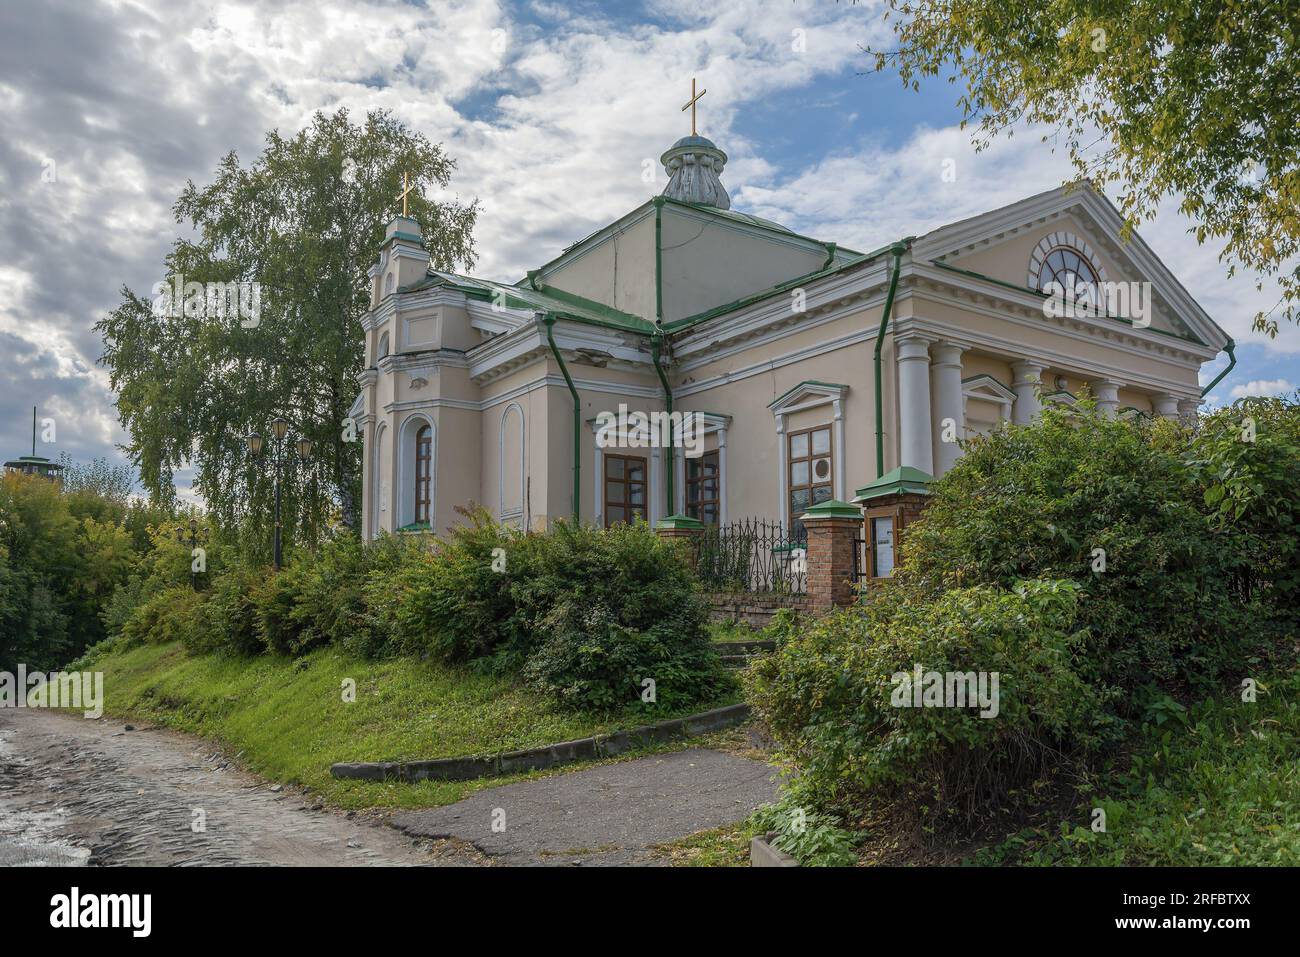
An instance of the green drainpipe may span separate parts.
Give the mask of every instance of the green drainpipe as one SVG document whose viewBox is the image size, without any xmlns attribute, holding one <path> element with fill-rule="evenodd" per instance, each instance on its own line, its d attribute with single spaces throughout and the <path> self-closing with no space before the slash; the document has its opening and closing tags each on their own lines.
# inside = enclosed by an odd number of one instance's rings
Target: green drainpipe
<svg viewBox="0 0 1300 957">
<path fill-rule="evenodd" d="M 893 256 L 892 273 L 874 350 L 875 406 L 875 433 L 877 478 L 883 477 L 884 471 L 882 372 L 882 350 L 884 338 L 891 316 L 901 265 L 901 257 L 908 247 L 900 243 L 891 247 L 890 251 Z"/>
<path fill-rule="evenodd" d="M 1230 337 L 1224 347 L 1224 351 L 1228 354 L 1230 360 L 1228 365 L 1221 371 L 1219 375 L 1201 390 L 1200 394 L 1203 399 L 1224 377 L 1230 373 L 1235 366 L 1236 362 L 1235 351 L 1235 343 Z"/>
<path fill-rule="evenodd" d="M 580 398 L 553 336 L 554 314 L 549 312 L 544 315 L 548 344 L 560 368 L 573 400 L 573 477 L 572 518 L 575 524 L 580 521 L 580 512 L 579 503 L 580 499 L 581 423 L 581 409 Z"/>
<path fill-rule="evenodd" d="M 665 374 L 660 364 L 661 352 L 661 347 L 663 336 L 662 332 L 657 332 L 652 339 L 651 348 L 652 360 L 666 395 L 666 408 L 669 422 L 671 427 L 673 408 L 673 396 Z M 675 471 L 674 446 L 670 439 L 666 452 L 667 471 L 666 484 L 667 502 L 666 515 L 675 515 L 674 479 Z"/>
</svg>

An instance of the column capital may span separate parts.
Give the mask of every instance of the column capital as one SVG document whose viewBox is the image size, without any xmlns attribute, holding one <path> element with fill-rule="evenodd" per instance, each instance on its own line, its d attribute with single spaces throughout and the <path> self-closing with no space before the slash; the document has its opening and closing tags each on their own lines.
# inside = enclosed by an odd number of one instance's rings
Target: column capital
<svg viewBox="0 0 1300 957">
<path fill-rule="evenodd" d="M 1152 395 L 1151 400 L 1154 414 L 1166 418 L 1176 418 L 1179 410 L 1179 398 L 1171 393 L 1165 392 L 1160 392 Z"/>
<path fill-rule="evenodd" d="M 929 346 L 936 341 L 933 337 L 913 332 L 909 332 L 895 336 L 895 345 L 899 360 L 913 360 L 922 359 L 929 360 Z"/>
<path fill-rule="evenodd" d="M 962 356 L 970 347 L 949 341 L 941 341 L 936 343 L 931 347 L 932 359 L 933 364 L 945 366 L 956 365 L 960 366 Z"/>
<path fill-rule="evenodd" d="M 1015 379 L 1014 384 L 1027 384 L 1032 383 L 1037 384 L 1041 379 L 1042 374 L 1048 366 L 1044 361 L 1031 359 L 1023 359 L 1010 362 L 1010 367 Z"/>
</svg>

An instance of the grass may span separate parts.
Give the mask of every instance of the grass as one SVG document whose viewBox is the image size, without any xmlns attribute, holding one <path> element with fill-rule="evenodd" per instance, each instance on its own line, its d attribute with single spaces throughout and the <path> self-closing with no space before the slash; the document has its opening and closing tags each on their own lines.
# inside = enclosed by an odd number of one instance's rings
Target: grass
<svg viewBox="0 0 1300 957">
<path fill-rule="evenodd" d="M 750 863 L 750 842 L 759 832 L 756 826 L 749 821 L 744 821 L 699 832 L 666 844 L 656 846 L 655 851 L 658 856 L 671 866 L 692 867 L 748 867 Z"/>
<path fill-rule="evenodd" d="M 1052 828 L 1027 828 L 972 856 L 971 862 L 1041 865 L 1184 866 L 1294 866 L 1300 863 L 1300 764 L 1300 673 L 1294 672 L 1260 682 L 1255 703 L 1242 702 L 1239 695 L 1212 698 L 1157 725 L 1149 724 L 1124 758 L 1085 785 L 1080 820 L 1063 821 Z M 1091 830 L 1092 808 L 1105 810 L 1105 833 Z"/>
<path fill-rule="evenodd" d="M 260 776 L 308 788 L 329 802 L 345 808 L 433 806 L 450 803 L 479 788 L 526 776 L 467 782 L 376 783 L 333 779 L 328 770 L 334 762 L 422 759 L 508 751 L 612 731 L 730 703 L 731 699 L 704 703 L 684 711 L 647 711 L 637 704 L 620 713 L 603 715 L 562 712 L 510 681 L 411 659 L 368 661 L 329 647 L 300 658 L 193 656 L 175 643 L 108 651 L 87 666 L 105 673 L 105 713 L 140 719 L 214 739 L 241 754 L 240 763 Z M 355 703 L 343 701 L 344 679 L 355 681 Z"/>
</svg>

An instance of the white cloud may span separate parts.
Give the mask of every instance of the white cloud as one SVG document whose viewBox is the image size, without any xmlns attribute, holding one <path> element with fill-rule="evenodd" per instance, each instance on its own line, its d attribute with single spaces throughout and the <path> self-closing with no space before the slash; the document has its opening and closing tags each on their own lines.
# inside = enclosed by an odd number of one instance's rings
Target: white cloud
<svg viewBox="0 0 1300 957">
<path fill-rule="evenodd" d="M 1262 397 L 1284 395 L 1295 391 L 1296 386 L 1284 378 L 1268 380 L 1254 380 L 1233 387 L 1230 392 L 1230 396 L 1234 399 L 1252 396 Z"/>
</svg>

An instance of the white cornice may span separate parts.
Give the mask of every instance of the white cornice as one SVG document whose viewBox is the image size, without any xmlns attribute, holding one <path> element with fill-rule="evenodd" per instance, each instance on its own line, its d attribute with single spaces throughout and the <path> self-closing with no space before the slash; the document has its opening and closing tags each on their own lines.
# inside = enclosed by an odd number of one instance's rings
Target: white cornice
<svg viewBox="0 0 1300 957">
<path fill-rule="evenodd" d="M 935 301 L 1012 322 L 1047 327 L 1054 333 L 1082 340 L 1097 342 L 1135 354 L 1144 355 L 1169 353 L 1178 357 L 1178 361 L 1198 366 L 1217 355 L 1216 349 L 1173 336 L 1120 323 L 1112 319 L 1082 315 L 1071 317 L 1049 317 L 1043 312 L 1043 298 L 1027 290 L 1021 291 L 1003 286 L 995 282 L 949 271 L 926 263 L 914 263 L 903 272 L 925 281 L 922 287 L 912 286 L 903 295 L 918 299 Z"/>
<path fill-rule="evenodd" d="M 995 244 L 1008 236 L 1039 227 L 1077 210 L 1088 214 L 1114 252 L 1130 261 L 1136 270 L 1150 280 L 1157 291 L 1184 323 L 1217 354 L 1228 338 L 1191 296 L 1176 277 L 1135 231 L 1126 243 L 1122 237 L 1123 219 L 1110 202 L 1086 183 L 1073 188 L 1059 187 L 992 211 L 937 229 L 915 241 L 913 248 L 914 261 L 928 261 Z"/>
</svg>

